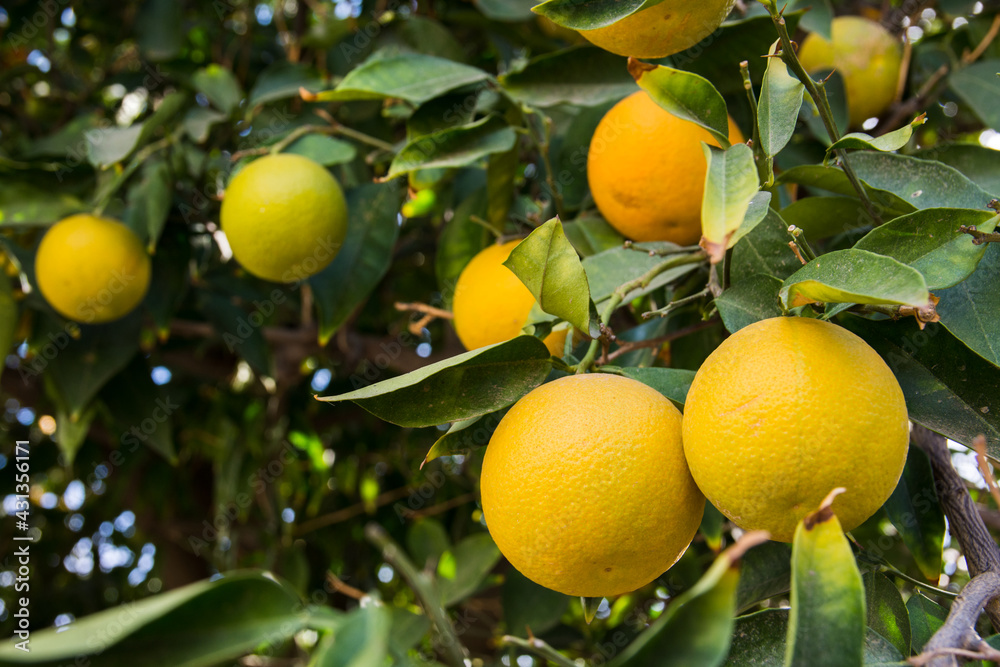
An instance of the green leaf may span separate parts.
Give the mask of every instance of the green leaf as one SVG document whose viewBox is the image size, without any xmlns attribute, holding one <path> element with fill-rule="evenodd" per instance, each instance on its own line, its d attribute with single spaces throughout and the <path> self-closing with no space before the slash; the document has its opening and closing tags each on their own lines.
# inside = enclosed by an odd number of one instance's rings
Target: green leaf
<svg viewBox="0 0 1000 667">
<path fill-rule="evenodd" d="M 697 583 L 673 601 L 663 614 L 658 618 L 616 657 L 609 663 L 609 667 L 688 666 L 712 667 L 722 664 L 727 655 L 733 631 L 736 602 L 736 593 L 740 575 L 738 547 L 732 547 L 722 553 Z"/>
<path fill-rule="evenodd" d="M 423 567 L 430 561 L 438 561 L 442 554 L 450 548 L 451 544 L 446 531 L 442 524 L 435 519 L 424 518 L 412 523 L 407 531 L 406 540 L 407 550 L 413 561 L 419 567 Z"/>
<path fill-rule="evenodd" d="M 74 196 L 64 192 L 55 192 L 18 181 L 12 181 L 5 178 L 4 186 L 0 191 L 0 227 L 27 226 L 42 226 L 51 224 L 69 215 L 87 210 L 86 204 Z"/>
<path fill-rule="evenodd" d="M 279 100 L 300 96 L 300 87 L 314 93 L 323 86 L 322 79 L 310 68 L 304 65 L 279 60 L 262 71 L 257 77 L 249 95 L 247 109 L 252 110 L 258 106 Z"/>
<path fill-rule="evenodd" d="M 850 545 L 836 516 L 827 506 L 808 516 L 796 526 L 792 555 L 791 605 L 784 665 L 810 664 L 814 667 L 846 667 L 862 665 L 865 639 L 865 593 Z"/>
<path fill-rule="evenodd" d="M 487 172 L 487 219 L 494 230 L 502 234 L 509 215 L 514 194 L 516 192 L 515 181 L 520 165 L 518 148 L 516 144 L 510 151 L 491 155 L 488 161 Z"/>
<path fill-rule="evenodd" d="M 692 122 L 708 131 L 723 147 L 729 147 L 729 131 L 727 107 L 723 98 L 710 81 L 697 74 L 660 65 L 653 65 L 634 59 L 629 61 L 629 70 L 638 85 L 647 92 L 652 100 L 674 116 Z"/>
<path fill-rule="evenodd" d="M 939 144 L 915 152 L 914 157 L 930 160 L 936 160 L 954 168 L 985 190 L 995 195 L 1000 195 L 1000 151 L 993 150 L 977 144 Z"/>
<path fill-rule="evenodd" d="M 137 146 L 143 131 L 143 122 L 138 122 L 126 128 L 110 127 L 95 130 L 87 134 L 87 154 L 89 162 L 95 167 L 100 168 L 120 162 L 130 155 Z"/>
<path fill-rule="evenodd" d="M 992 232 L 1000 216 L 993 215 L 989 212 L 963 209 L 924 209 L 895 219 L 874 229 L 855 244 L 855 248 L 891 257 L 918 270 L 924 276 L 928 289 L 933 290 L 948 288 L 961 282 L 973 273 L 986 251 L 986 245 L 973 245 L 971 237 L 958 231 L 960 225 L 976 225 L 981 231 Z"/>
<path fill-rule="evenodd" d="M 1000 128 L 1000 106 L 996 103 L 1000 96 L 1000 79 L 997 75 L 1000 70 L 1000 59 L 987 59 L 963 67 L 952 73 L 948 78 L 948 84 L 954 93 L 965 102 L 986 126 L 992 128 Z"/>
<path fill-rule="evenodd" d="M 858 317 L 844 317 L 840 323 L 860 336 L 881 355 L 895 375 L 904 393 L 910 419 L 971 448 L 976 435 L 985 434 L 987 441 L 987 450 L 990 456 L 1000 459 L 1000 369 L 986 363 L 938 324 L 928 324 L 922 332 L 913 320 L 896 322 L 874 322 Z"/>
<path fill-rule="evenodd" d="M 414 647 L 427 635 L 431 628 L 431 623 L 426 615 L 417 614 L 400 607 L 390 607 L 386 610 L 390 612 L 391 622 L 391 627 L 388 640 L 388 650 L 399 665 L 401 660 L 405 660 L 407 652 Z"/>
<path fill-rule="evenodd" d="M 507 407 L 489 414 L 453 422 L 446 433 L 436 440 L 426 455 L 422 465 L 436 458 L 477 449 L 488 445 L 493 433 L 507 411 Z"/>
<path fill-rule="evenodd" d="M 532 10 L 562 26 L 578 30 L 596 29 L 610 25 L 643 9 L 659 4 L 662 0 L 594 0 L 582 3 L 577 0 L 546 0 Z"/>
<path fill-rule="evenodd" d="M 391 179 L 420 169 L 461 167 L 476 163 L 488 155 L 507 152 L 514 147 L 517 137 L 517 132 L 498 116 L 489 116 L 471 124 L 439 131 L 416 139 L 406 144 L 395 157 L 384 180 Z"/>
<path fill-rule="evenodd" d="M 57 429 L 55 435 L 55 439 L 66 465 L 72 465 L 76 454 L 85 441 L 90 429 L 91 424 L 96 416 L 96 411 L 93 407 L 89 407 L 79 414 L 71 415 L 62 407 L 58 407 L 56 411 Z"/>
<path fill-rule="evenodd" d="M 474 3 L 486 17 L 496 21 L 509 22 L 519 22 L 531 20 L 535 17 L 531 10 L 538 0 L 474 0 Z"/>
<path fill-rule="evenodd" d="M 790 225 L 795 225 L 804 231 L 809 241 L 815 241 L 840 234 L 844 234 L 860 228 L 870 227 L 872 222 L 859 199 L 845 196 L 810 196 L 801 198 L 781 210 L 781 217 Z"/>
<path fill-rule="evenodd" d="M 112 418 L 116 439 L 120 446 L 119 451 L 126 455 L 134 451 L 141 443 L 147 446 L 172 464 L 177 462 L 173 433 L 173 414 L 180 406 L 172 402 L 172 396 L 166 394 L 163 388 L 153 383 L 149 366 L 141 355 L 134 355 L 130 363 L 106 384 L 100 395 Z"/>
<path fill-rule="evenodd" d="M 791 586 L 791 546 L 785 543 L 769 541 L 747 552 L 744 558 L 737 593 L 737 609 L 740 614 L 760 602 L 788 592 Z M 786 633 L 783 627 L 781 637 L 783 643 Z M 783 655 L 783 648 L 778 661 Z"/>
<path fill-rule="evenodd" d="M 272 646 L 289 638 L 306 626 L 307 617 L 297 595 L 266 572 L 244 571 L 228 574 L 214 581 L 203 581 L 81 618 L 66 626 L 32 633 L 30 654 L 15 649 L 13 640 L 0 645 L 0 663 L 60 666 L 84 657 L 94 667 L 124 667 L 136 664 L 136 656 L 141 656 L 142 664 L 151 667 L 207 667 L 234 660 L 266 642 Z"/>
<path fill-rule="evenodd" d="M 744 237 L 751 232 L 759 224 L 763 221 L 770 211 L 770 205 L 772 196 L 770 192 L 766 191 L 759 191 L 753 196 L 748 206 L 742 222 L 730 238 L 729 245 L 730 248 L 734 246 Z"/>
<path fill-rule="evenodd" d="M 664 257 L 652 256 L 642 250 L 656 250 L 677 249 L 677 245 L 667 242 L 643 243 L 635 249 L 619 247 L 604 251 L 583 259 L 582 263 L 586 272 L 592 298 L 598 304 L 609 298 L 620 285 L 640 277 L 663 261 Z M 696 269 L 697 264 L 685 264 L 667 270 L 652 280 L 646 288 L 637 288 L 624 297 L 623 303 L 627 303 L 637 297 L 650 292 L 676 280 Z"/>
<path fill-rule="evenodd" d="M 769 209 L 766 213 L 765 218 L 733 248 L 732 267 L 731 271 L 733 284 L 737 284 L 741 281 L 756 274 L 765 274 L 783 280 L 803 266 L 788 246 L 790 239 L 787 231 L 788 225 L 776 211 Z"/>
<path fill-rule="evenodd" d="M 530 633 L 536 636 L 546 632 L 556 626 L 569 605 L 571 598 L 565 595 L 536 584 L 511 567 L 507 571 L 502 589 L 502 606 L 507 630 L 509 634 L 521 637 L 528 637 Z"/>
<path fill-rule="evenodd" d="M 602 371 L 613 372 L 638 381 L 656 390 L 679 406 L 683 406 L 686 396 L 694 377 L 694 371 L 671 368 L 649 367 L 636 367 L 630 366 L 618 368 L 611 366 L 602 366 Z"/>
<path fill-rule="evenodd" d="M 399 229 L 397 215 L 402 198 L 400 189 L 392 186 L 367 184 L 347 192 L 346 197 L 349 218 L 347 235 L 333 261 L 319 273 L 309 278 L 316 302 L 320 342 L 324 345 L 360 303 L 364 301 L 389 269 Z"/>
<path fill-rule="evenodd" d="M 4 275 L 0 280 L 0 359 L 5 360 L 7 356 L 12 350 L 20 320 L 18 305 L 14 298 L 14 294 L 9 280 Z M 0 366 L 0 375 L 2 375 L 5 364 Z M 0 260 L 6 256 L 0 250 Z"/>
<path fill-rule="evenodd" d="M 840 167 L 816 165 L 799 165 L 783 171 L 776 177 L 776 183 L 781 184 L 794 183 L 840 195 L 856 197 L 857 193 Z M 902 215 L 923 207 L 887 190 L 881 190 L 866 182 L 862 184 L 870 200 L 883 220 Z M 866 225 L 871 225 L 875 222 L 865 212 Z M 866 153 L 851 156 L 851 164 L 854 165 L 856 159 Z"/>
<path fill-rule="evenodd" d="M 908 452 L 907 460 L 899 483 L 884 506 L 889 519 L 893 523 L 922 573 L 928 581 L 936 583 L 941 575 L 943 544 L 946 527 L 945 519 L 935 488 L 933 475 L 927 455 L 919 449 L 911 446 Z"/>
<path fill-rule="evenodd" d="M 707 250 L 714 264 L 720 262 L 727 248 L 732 247 L 736 232 L 743 223 L 751 202 L 757 193 L 759 186 L 752 149 L 744 144 L 738 144 L 724 150 L 703 143 L 702 147 L 708 163 L 701 213 L 703 238 L 707 241 Z"/>
<path fill-rule="evenodd" d="M 758 108 L 758 129 L 761 145 L 765 153 L 769 156 L 777 155 L 787 144 L 795 130 L 804 94 L 804 84 L 789 73 L 786 65 L 780 57 L 772 57 L 767 59 L 767 66 L 761 86 Z M 774 54 L 780 42 L 776 41 L 771 47 L 768 54 Z"/>
<path fill-rule="evenodd" d="M 544 311 L 568 322 L 577 329 L 595 338 L 599 335 L 597 311 L 591 300 L 587 277 L 576 251 L 566 237 L 557 217 L 537 228 L 514 248 L 504 263 L 526 286 Z"/>
<path fill-rule="evenodd" d="M 310 664 L 316 667 L 381 667 L 385 664 L 392 621 L 390 610 L 384 606 L 371 604 L 354 610 L 343 618 L 342 623 L 327 642 L 320 649 Z"/>
<path fill-rule="evenodd" d="M 563 223 L 563 231 L 574 247 L 582 256 L 588 257 L 603 251 L 623 246 L 625 239 L 601 217 L 581 217 L 568 222 Z"/>
<path fill-rule="evenodd" d="M 168 217 L 173 201 L 173 180 L 170 168 L 162 158 L 154 158 L 143 165 L 141 179 L 135 181 L 130 187 L 128 193 L 128 207 L 125 218 L 127 225 L 146 243 L 148 252 L 153 252 Z"/>
<path fill-rule="evenodd" d="M 919 653 L 926 643 L 943 624 L 948 614 L 948 610 L 928 598 L 919 591 L 915 591 L 906 602 L 911 630 L 911 644 L 914 651 Z"/>
<path fill-rule="evenodd" d="M 861 152 L 850 156 L 850 161 L 858 176 L 871 187 L 890 192 L 919 209 L 936 208 L 954 208 L 985 209 L 992 196 L 953 168 L 932 160 L 925 160 L 898 154 L 870 152 Z"/>
<path fill-rule="evenodd" d="M 183 24 L 184 16 L 183 6 L 179 5 L 171 0 L 147 0 L 142 3 L 136 21 L 135 30 L 137 41 L 141 50 L 142 57 L 154 62 L 170 60 L 180 54 L 185 42 L 185 33 Z"/>
<path fill-rule="evenodd" d="M 779 304 L 778 293 L 782 286 L 782 281 L 772 276 L 764 274 L 755 274 L 741 278 L 739 282 L 723 292 L 714 302 L 728 331 L 733 333 L 757 321 L 782 315 L 782 310 Z"/>
<path fill-rule="evenodd" d="M 214 63 L 198 70 L 192 75 L 191 83 L 195 90 L 201 93 L 217 108 L 228 115 L 232 115 L 239 105 L 243 97 L 243 91 L 237 79 L 230 70 L 220 65 Z"/>
<path fill-rule="evenodd" d="M 408 54 L 368 60 L 349 72 L 334 90 L 319 93 L 316 98 L 320 102 L 335 101 L 372 100 L 388 98 L 399 98 L 418 105 L 464 85 L 480 82 L 491 78 L 485 71 L 446 59 L 423 54 L 409 53 Z"/>
<path fill-rule="evenodd" d="M 816 302 L 874 304 L 896 304 L 924 307 L 930 302 L 927 287 L 923 277 L 917 270 L 894 259 L 863 250 L 851 249 L 831 252 L 812 260 L 785 280 L 779 294 L 783 306 L 787 309 Z"/>
<path fill-rule="evenodd" d="M 325 135 L 313 133 L 301 137 L 285 148 L 282 152 L 302 155 L 324 166 L 346 163 L 352 161 L 355 157 L 357 152 L 353 144 Z"/>
<path fill-rule="evenodd" d="M 210 109 L 196 106 L 187 110 L 181 126 L 186 134 L 197 144 L 203 144 L 208 138 L 211 127 L 215 124 L 227 120 L 226 114 Z"/>
<path fill-rule="evenodd" d="M 914 127 L 923 124 L 926 119 L 926 114 L 922 114 L 909 124 L 896 130 L 877 137 L 872 136 L 862 132 L 849 133 L 827 148 L 828 153 L 838 149 L 861 149 L 881 151 L 886 152 L 899 150 L 907 144 L 912 136 Z"/>
<path fill-rule="evenodd" d="M 501 554 L 488 533 L 477 533 L 462 540 L 452 549 L 443 554 L 438 564 L 437 573 L 437 582 L 444 607 L 451 606 L 471 595 L 479 588 L 485 578 L 500 559 Z"/>
<path fill-rule="evenodd" d="M 910 655 L 911 632 L 907 610 L 899 590 L 893 582 L 881 572 L 871 571 L 863 576 L 867 622 L 868 627 L 887 640 L 904 656 Z"/>
<path fill-rule="evenodd" d="M 834 123 L 838 130 L 842 134 L 846 133 L 849 121 L 846 86 L 843 76 L 838 70 L 818 69 L 809 74 L 815 79 L 824 80 L 824 92 L 831 110 Z M 825 146 L 829 146 L 831 141 L 824 122 L 817 111 L 817 107 L 811 96 L 806 96 L 805 102 L 800 111 L 800 117 L 805 123 L 815 139 Z"/>
<path fill-rule="evenodd" d="M 450 308 L 457 280 L 462 270 L 472 258 L 487 246 L 492 237 L 485 227 L 472 221 L 472 217 L 484 218 L 487 213 L 487 190 L 483 186 L 464 199 L 455 209 L 452 219 L 445 224 L 440 237 L 435 258 L 435 271 L 445 308 Z"/>
<path fill-rule="evenodd" d="M 1000 272 L 1000 247 L 996 244 L 987 244 L 985 255 L 974 273 L 964 281 L 950 288 L 936 293 L 940 300 L 936 307 L 942 325 L 967 346 L 995 366 L 1000 367 L 1000 321 L 996 318 L 1000 310 L 1000 293 L 995 282 Z"/>
<path fill-rule="evenodd" d="M 339 396 L 323 397 L 318 400 L 333 402 L 351 401 L 383 420 L 402 426 L 429 426 L 483 415 L 509 405 L 543 382 L 551 368 L 549 352 L 541 340 L 532 336 L 522 335 L 507 341 L 464 353 L 395 378 L 389 379 Z"/>
<path fill-rule="evenodd" d="M 231 294 L 212 291 L 205 291 L 199 295 L 201 309 L 206 318 L 211 322 L 230 352 L 238 354 L 259 375 L 273 378 L 274 372 L 271 350 L 263 335 L 261 327 L 251 324 L 251 313 L 257 313 L 259 318 L 264 321 L 266 310 L 275 308 L 287 299 L 287 295 L 283 287 L 274 287 L 268 299 L 262 302 L 263 307 L 257 304 L 249 314 L 242 306 L 235 304 Z"/>
<path fill-rule="evenodd" d="M 591 46 L 579 46 L 549 54 L 542 55 L 529 61 L 523 69 L 510 72 L 500 77 L 500 82 L 511 96 L 527 104 L 540 107 L 549 107 L 561 104 L 569 104 L 591 107 L 618 100 L 636 91 L 636 84 L 628 72 L 625 58 Z"/>
</svg>

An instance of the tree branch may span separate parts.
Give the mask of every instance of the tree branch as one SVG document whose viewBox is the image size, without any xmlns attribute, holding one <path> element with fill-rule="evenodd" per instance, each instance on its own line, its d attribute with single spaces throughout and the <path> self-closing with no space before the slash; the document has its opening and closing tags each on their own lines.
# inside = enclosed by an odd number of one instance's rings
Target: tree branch
<svg viewBox="0 0 1000 667">
<path fill-rule="evenodd" d="M 910 662 L 915 665 L 926 665 L 930 667 L 950 667 L 959 665 L 957 658 L 975 657 L 979 659 L 985 658 L 983 647 L 999 657 L 1000 653 L 985 643 L 975 631 L 975 624 L 983 607 L 1000 593 L 1000 574 L 993 571 L 986 571 L 974 577 L 964 588 L 953 604 L 944 623 L 925 645 L 922 653 Z"/>
</svg>

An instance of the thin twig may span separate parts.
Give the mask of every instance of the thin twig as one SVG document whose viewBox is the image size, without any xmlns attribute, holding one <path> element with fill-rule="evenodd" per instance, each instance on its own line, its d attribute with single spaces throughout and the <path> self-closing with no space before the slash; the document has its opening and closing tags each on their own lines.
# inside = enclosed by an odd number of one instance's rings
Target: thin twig
<svg viewBox="0 0 1000 667">
<path fill-rule="evenodd" d="M 961 225 L 958 230 L 960 232 L 972 236 L 972 243 L 975 245 L 982 245 L 988 243 L 1000 243 L 1000 232 L 991 232 L 993 233 L 982 232 L 977 229 L 975 225 L 965 226 L 967 225 Z"/>
<path fill-rule="evenodd" d="M 1000 13 L 994 17 L 990 27 L 987 33 L 973 51 L 963 54 L 962 59 L 962 63 L 966 65 L 973 63 L 981 56 L 1000 33 Z"/>
<path fill-rule="evenodd" d="M 546 660 L 550 661 L 562 667 L 578 667 L 576 663 L 561 654 L 545 642 L 537 638 L 525 639 L 510 635 L 506 635 L 501 639 L 502 643 L 518 647 L 531 652 Z"/>
<path fill-rule="evenodd" d="M 623 355 L 636 349 L 655 347 L 678 339 L 713 326 L 719 322 L 718 318 L 696 323 L 665 335 L 641 341 L 633 341 L 623 342 L 619 348 L 607 355 L 606 362 L 609 362 Z"/>
<path fill-rule="evenodd" d="M 408 583 L 422 604 L 428 616 L 440 634 L 438 645 L 442 648 L 451 667 L 465 667 L 465 652 L 446 613 L 441 605 L 441 600 L 433 581 L 421 573 L 406 556 L 400 547 L 391 539 L 382 526 L 370 522 L 365 529 L 366 538 L 382 551 L 383 558 L 400 573 L 401 577 Z"/>
<path fill-rule="evenodd" d="M 648 319 L 654 316 L 664 317 L 674 310 L 684 305 L 691 303 L 707 296 L 711 296 L 711 292 L 707 288 L 700 291 L 667 304 L 662 308 L 646 312 L 642 314 L 643 319 Z"/>
<path fill-rule="evenodd" d="M 417 302 L 397 302 L 393 305 L 397 311 L 409 311 L 418 312 L 424 314 L 431 315 L 436 318 L 445 319 L 454 319 L 453 313 L 449 311 L 425 304 Z"/>
<path fill-rule="evenodd" d="M 356 600 L 360 600 L 368 595 L 365 592 L 349 585 L 344 582 L 332 572 L 327 572 L 327 579 L 333 589 L 343 594 Z"/>
<path fill-rule="evenodd" d="M 382 493 L 371 503 L 360 502 L 345 508 L 304 521 L 295 527 L 294 534 L 298 536 L 332 525 L 345 521 L 365 513 L 371 505 L 377 508 L 408 496 L 415 491 L 410 487 L 402 487 Z"/>
<path fill-rule="evenodd" d="M 436 515 L 476 500 L 477 496 L 476 492 L 471 492 L 434 505 L 422 510 L 405 513 L 406 518 L 414 520 Z"/>
</svg>

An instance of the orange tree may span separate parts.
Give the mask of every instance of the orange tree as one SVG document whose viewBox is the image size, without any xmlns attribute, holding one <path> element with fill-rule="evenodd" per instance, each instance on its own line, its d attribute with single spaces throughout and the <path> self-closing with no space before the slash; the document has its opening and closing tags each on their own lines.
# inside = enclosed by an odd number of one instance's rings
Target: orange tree
<svg viewBox="0 0 1000 667">
<path fill-rule="evenodd" d="M 1000 295 L 996 197 L 1000 191 L 1000 13 L 986 0 L 740 2 L 721 25 L 685 24 L 686 2 L 627 0 L 323 1 L 93 2 L 1 0 L 0 16 L 0 349 L 6 356 L 2 377 L 0 632 L 1 664 L 325 665 L 631 664 L 947 664 L 998 657 L 1000 553 L 992 533 L 1000 524 L 990 462 L 1000 459 Z M 478 494 L 486 446 L 511 405 L 539 386 L 569 375 L 619 375 L 628 388 L 550 402 L 505 423 L 497 500 L 512 551 L 541 554 L 553 540 L 567 560 L 644 536 L 657 545 L 663 500 L 647 446 L 673 446 L 672 474 L 684 475 L 677 412 L 706 357 L 741 330 L 756 332 L 753 344 L 724 362 L 737 369 L 698 383 L 698 456 L 709 501 L 686 551 L 634 557 L 657 574 L 617 578 L 614 590 L 590 584 L 611 567 L 573 578 L 591 598 L 573 598 L 535 583 L 508 563 L 493 542 Z M 535 300 L 516 337 L 464 352 L 449 321 L 461 270 L 485 247 L 518 240 L 504 264 Z M 801 483 L 785 542 L 770 540 L 722 498 L 783 493 Z M 655 60 L 603 51 L 577 33 L 614 34 L 615 47 L 657 37 L 652 15 L 686 25 L 688 49 Z M 276 153 L 305 157 L 337 180 L 258 169 L 225 199 L 242 240 L 231 246 L 219 220 L 226 189 L 245 167 Z M 764 458 L 792 432 L 809 463 L 767 465 L 712 459 L 712 443 L 724 423 L 728 457 L 747 436 Z M 759 320 L 809 317 L 847 347 L 833 354 L 822 340 L 761 338 Z M 606 451 L 585 473 L 550 448 L 527 479 L 516 466 L 556 440 L 586 448 L 589 423 Z M 837 517 L 858 478 L 900 478 L 893 491 L 842 526 Z M 482 326 L 511 303 L 485 291 L 473 318 Z M 78 213 L 90 235 L 46 234 L 55 223 Z M 564 562 L 539 560 L 524 570 L 550 583 Z M 884 454 L 910 428 L 906 461 Z M 593 499 L 615 499 L 592 515 L 573 513 Z M 695 526 L 701 500 L 675 520 Z M 285 202 L 282 216 L 263 215 L 272 197 Z M 812 54 L 804 66 L 796 51 L 808 34 Z M 886 367 L 875 393 L 867 368 Z M 748 391 L 747 372 L 763 389 L 730 406 Z M 322 235 L 302 242 L 303 220 Z M 898 390 L 911 424 L 899 423 Z"/>
</svg>

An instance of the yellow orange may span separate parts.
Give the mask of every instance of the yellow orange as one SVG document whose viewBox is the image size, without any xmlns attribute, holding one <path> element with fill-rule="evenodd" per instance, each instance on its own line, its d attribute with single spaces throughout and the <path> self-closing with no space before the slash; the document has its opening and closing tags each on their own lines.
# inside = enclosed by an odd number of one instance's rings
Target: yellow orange
<svg viewBox="0 0 1000 667">
<path fill-rule="evenodd" d="M 619 55 L 643 58 L 659 58 L 683 51 L 693 46 L 715 32 L 731 11 L 735 0 L 709 0 L 693 3 L 688 0 L 665 0 L 658 4 L 635 13 L 611 25 L 592 30 L 583 30 L 579 33 L 595 45 Z"/>
</svg>

